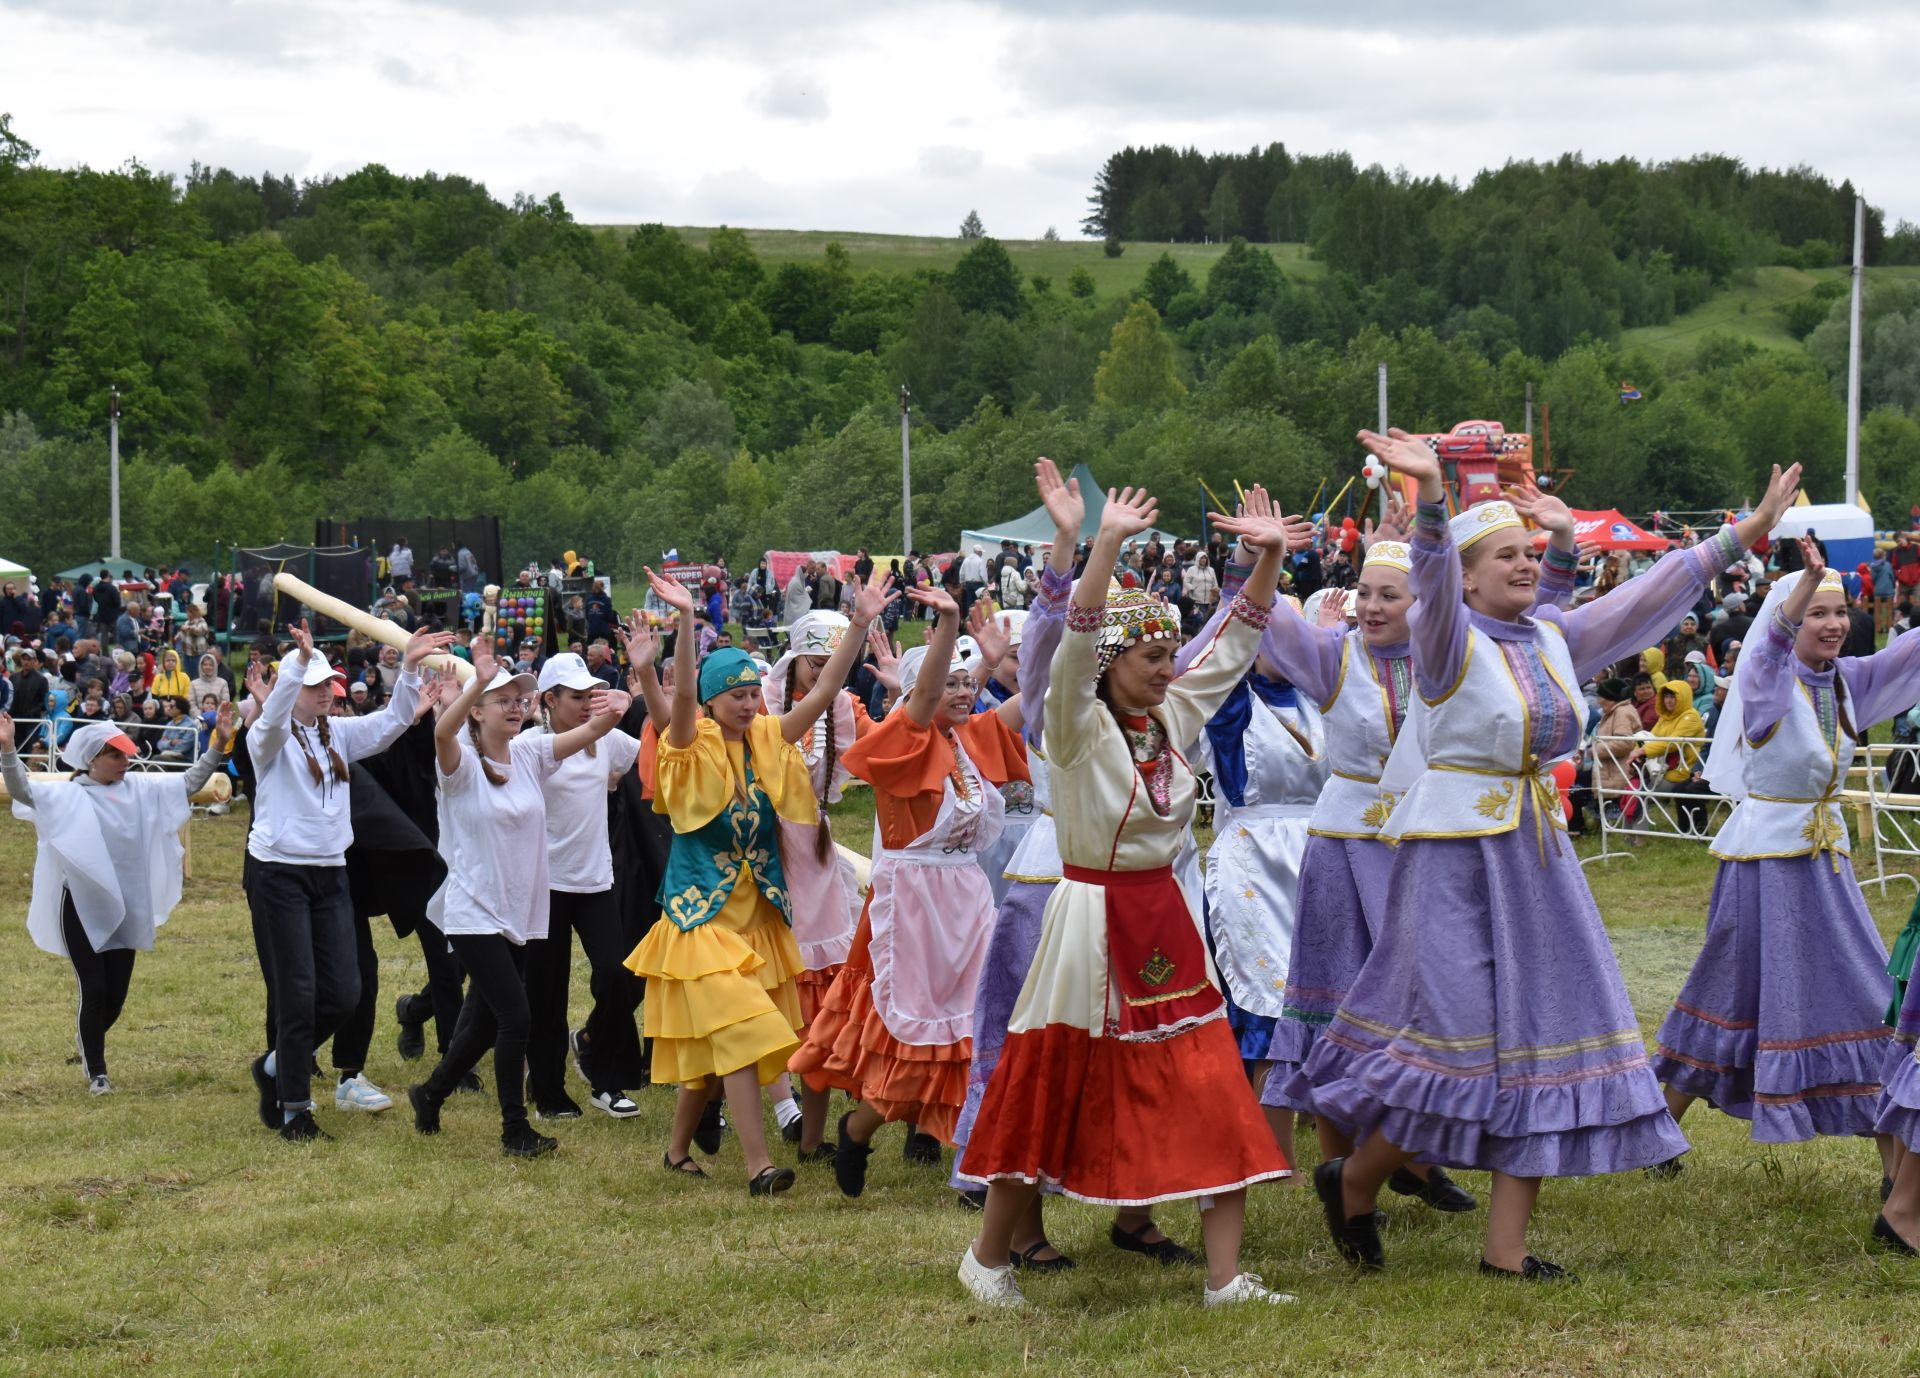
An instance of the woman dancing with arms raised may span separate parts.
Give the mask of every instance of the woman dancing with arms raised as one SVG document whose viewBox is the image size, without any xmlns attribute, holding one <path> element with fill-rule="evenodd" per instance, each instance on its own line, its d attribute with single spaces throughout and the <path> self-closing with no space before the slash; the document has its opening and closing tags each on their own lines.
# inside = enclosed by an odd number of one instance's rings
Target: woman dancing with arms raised
<svg viewBox="0 0 1920 1378">
<path fill-rule="evenodd" d="M 1580 609 L 1538 608 L 1538 561 L 1520 515 L 1536 506 L 1531 495 L 1477 505 L 1447 521 L 1440 460 L 1426 444 L 1399 432 L 1360 432 L 1361 444 L 1420 486 L 1412 553 L 1412 656 L 1420 699 L 1395 746 L 1382 782 L 1383 836 L 1396 842 L 1383 925 L 1372 953 L 1302 1071 L 1312 1109 L 1353 1127 L 1361 1145 L 1351 1157 L 1321 1164 L 1314 1178 L 1335 1242 L 1349 1259 L 1377 1268 L 1384 1262 L 1373 1215 L 1376 1194 L 1395 1169 L 1415 1159 L 1495 1172 L 1483 1271 L 1536 1280 L 1571 1276 L 1526 1252 L 1526 1230 L 1542 1177 L 1618 1172 L 1667 1160 L 1685 1147 L 1658 1091 L 1606 933 L 1569 842 L 1549 766 L 1575 749 L 1584 715 L 1576 688 L 1586 677 L 1672 625 L 1710 579 L 1771 526 L 1797 489 L 1798 467 L 1774 476 L 1758 511 Z"/>
<path fill-rule="evenodd" d="M 1106 591 L 1122 541 L 1152 526 L 1158 511 L 1146 493 L 1110 495 L 1054 657 L 1044 736 L 1064 874 L 1047 901 L 1041 938 L 962 1164 L 962 1177 L 989 1185 L 980 1235 L 962 1256 L 959 1278 L 978 1299 L 995 1306 L 1024 1304 L 1008 1258 L 1013 1237 L 1043 1182 L 1079 1199 L 1122 1207 L 1201 1197 L 1209 1305 L 1289 1300 L 1238 1267 L 1247 1186 L 1291 1173 L 1247 1084 L 1193 908 L 1171 869 L 1196 802 L 1195 774 L 1176 744 L 1190 742 L 1251 665 L 1276 587 L 1287 535 L 1279 520 L 1214 517 L 1216 525 L 1260 548 L 1260 559 L 1231 617 L 1178 683 L 1172 678 L 1178 616 L 1151 595 Z"/>
</svg>

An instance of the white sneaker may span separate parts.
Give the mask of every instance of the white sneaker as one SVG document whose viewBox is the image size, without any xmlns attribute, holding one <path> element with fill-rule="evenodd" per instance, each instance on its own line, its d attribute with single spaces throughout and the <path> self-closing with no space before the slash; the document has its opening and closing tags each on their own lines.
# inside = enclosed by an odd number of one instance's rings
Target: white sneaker
<svg viewBox="0 0 1920 1378">
<path fill-rule="evenodd" d="M 208 806 L 207 813 L 212 816 L 222 816 L 230 813 L 231 805 L 226 801 L 220 801 Z"/>
<path fill-rule="evenodd" d="M 89 1094 L 97 1097 L 113 1093 L 113 1089 L 106 1075 L 101 1074 L 90 1078 L 88 1085 Z"/>
<path fill-rule="evenodd" d="M 390 1096 L 365 1077 L 364 1073 L 356 1073 L 353 1077 L 335 1086 L 335 1108 L 342 1111 L 355 1110 L 370 1112 L 379 1112 L 391 1108 L 393 1102 Z"/>
<path fill-rule="evenodd" d="M 984 1305 L 1000 1308 L 1021 1308 L 1027 1303 L 1015 1277 L 1015 1271 L 1011 1264 L 990 1268 L 978 1262 L 970 1243 L 963 1253 L 958 1270 L 958 1277 L 976 1299 Z"/>
<path fill-rule="evenodd" d="M 615 1090 L 609 1091 L 595 1090 L 590 1097 L 590 1103 L 610 1116 L 616 1118 L 630 1118 L 640 1115 L 640 1107 L 622 1092 Z"/>
<path fill-rule="evenodd" d="M 1259 1274 L 1241 1272 L 1220 1289 L 1204 1288 L 1204 1303 L 1207 1308 L 1248 1303 L 1262 1303 L 1272 1305 L 1290 1304 L 1299 1301 L 1296 1296 L 1267 1288 Z"/>
</svg>

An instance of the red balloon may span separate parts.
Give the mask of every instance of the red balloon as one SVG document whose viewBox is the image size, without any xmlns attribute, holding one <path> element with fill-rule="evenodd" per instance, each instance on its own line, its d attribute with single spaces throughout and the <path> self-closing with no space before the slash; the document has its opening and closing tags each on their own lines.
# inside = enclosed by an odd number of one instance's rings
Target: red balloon
<svg viewBox="0 0 1920 1378">
<path fill-rule="evenodd" d="M 1564 760 L 1553 766 L 1551 773 L 1558 787 L 1567 822 L 1571 823 L 1574 816 L 1574 804 L 1570 795 L 1576 781 L 1576 767 L 1572 760 Z"/>
</svg>

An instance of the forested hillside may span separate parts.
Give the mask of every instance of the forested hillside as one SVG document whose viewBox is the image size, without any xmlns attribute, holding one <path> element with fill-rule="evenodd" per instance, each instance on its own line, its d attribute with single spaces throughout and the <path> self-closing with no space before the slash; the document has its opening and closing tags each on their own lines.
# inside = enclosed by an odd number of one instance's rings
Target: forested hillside
<svg viewBox="0 0 1920 1378">
<path fill-rule="evenodd" d="M 1202 251 L 1135 242 L 1007 248 L 986 237 L 905 258 L 827 238 L 803 257 L 761 258 L 748 233 L 579 225 L 557 195 L 503 199 L 458 174 L 399 175 L 379 166 L 309 182 L 199 167 L 182 183 L 144 169 L 51 169 L 0 119 L 0 555 L 52 568 L 96 553 L 107 521 L 105 421 L 110 387 L 121 391 L 125 546 L 147 558 L 204 561 L 214 542 L 306 537 L 316 516 L 501 514 L 510 559 L 577 548 L 624 574 L 668 548 L 747 559 L 766 547 L 897 546 L 899 386 L 914 394 L 916 542 L 949 549 L 960 528 L 1031 507 L 1029 464 L 1038 452 L 1157 490 L 1172 525 L 1197 527 L 1201 489 L 1260 479 L 1301 503 L 1329 470 L 1355 468 L 1352 430 L 1373 420 L 1375 363 L 1391 366 L 1394 421 L 1425 429 L 1482 416 L 1519 426 L 1525 385 L 1552 407 L 1554 460 L 1577 469 L 1568 497 L 1628 509 L 1711 507 L 1751 493 L 1768 463 L 1806 460 L 1815 497 L 1837 497 L 1843 445 L 1844 302 L 1818 280 L 1782 301 L 1780 349 L 1708 328 L 1681 348 L 1621 350 L 1620 331 L 1642 318 L 1579 305 L 1671 258 L 1672 311 L 1751 286 L 1747 249 L 1697 265 L 1685 234 L 1655 228 L 1626 248 L 1575 209 L 1484 216 L 1441 278 L 1393 246 L 1394 207 L 1416 204 L 1412 185 L 1368 170 L 1282 228 L 1311 242 L 1275 251 L 1240 239 Z M 1866 487 L 1885 519 L 1920 490 L 1920 282 L 1891 267 L 1872 281 L 1867 362 Z M 1450 245 L 1472 191 L 1423 183 L 1436 212 L 1408 242 Z M 1651 203 L 1694 205 L 1663 171 L 1608 164 L 1607 181 Z M 1379 214 L 1338 212 L 1349 192 L 1384 187 Z M 1592 259 L 1584 268 L 1545 253 L 1570 236 Z M 1794 252 L 1832 232 L 1830 205 Z M 1893 257 L 1906 229 L 1875 240 Z M 1645 399 L 1621 404 L 1622 379 Z"/>
</svg>

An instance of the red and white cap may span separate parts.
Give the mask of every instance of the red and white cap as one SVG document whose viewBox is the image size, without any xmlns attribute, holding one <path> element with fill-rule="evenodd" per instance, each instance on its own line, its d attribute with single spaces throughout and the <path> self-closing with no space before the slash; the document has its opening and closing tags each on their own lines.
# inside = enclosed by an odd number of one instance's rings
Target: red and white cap
<svg viewBox="0 0 1920 1378">
<path fill-rule="evenodd" d="M 138 747 L 115 723 L 89 723 L 74 732 L 61 751 L 61 759 L 75 770 L 85 771 L 101 750 L 111 748 L 119 751 L 130 758 L 138 755 Z"/>
</svg>

